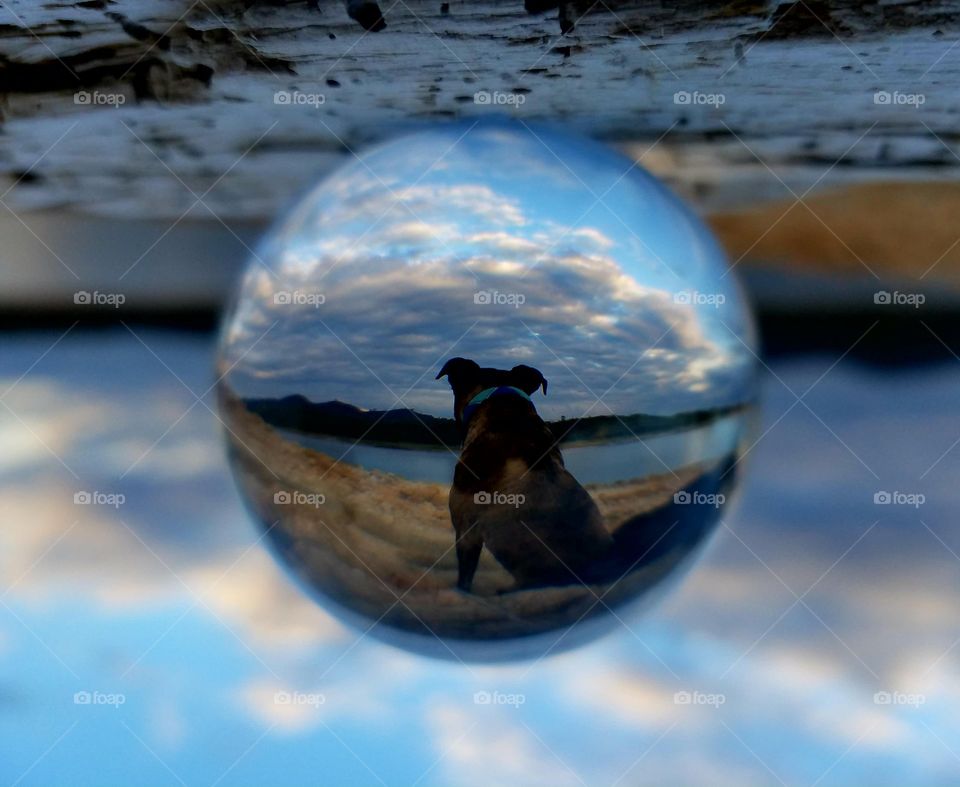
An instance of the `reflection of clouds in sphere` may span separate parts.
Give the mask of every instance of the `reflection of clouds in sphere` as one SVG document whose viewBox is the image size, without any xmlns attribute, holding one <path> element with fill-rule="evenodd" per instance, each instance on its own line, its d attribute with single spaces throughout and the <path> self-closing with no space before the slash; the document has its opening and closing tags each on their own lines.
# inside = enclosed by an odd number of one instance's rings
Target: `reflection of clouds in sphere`
<svg viewBox="0 0 960 787">
<path fill-rule="evenodd" d="M 285 562 L 346 621 L 402 646 L 439 656 L 500 659 L 548 653 L 586 641 L 615 624 L 606 610 L 633 603 L 686 561 L 718 521 L 739 476 L 738 461 L 747 443 L 755 381 L 751 322 L 721 253 L 704 226 L 650 176 L 601 146 L 502 122 L 425 131 L 373 150 L 318 185 L 262 243 L 226 321 L 222 340 L 220 401 L 232 466 L 240 488 Z"/>
<path fill-rule="evenodd" d="M 471 356 L 491 365 L 536 364 L 554 386 L 541 408 L 548 417 L 644 412 L 664 414 L 740 403 L 749 395 L 752 336 L 741 298 L 717 248 L 698 222 L 650 176 L 601 148 L 575 146 L 554 134 L 480 125 L 465 135 L 460 127 L 403 139 L 373 151 L 320 184 L 263 245 L 258 255 L 271 269 L 254 263 L 246 277 L 238 310 L 227 327 L 227 364 L 238 362 L 229 375 L 231 384 L 244 394 L 270 397 L 299 392 L 316 401 L 339 399 L 367 407 L 396 407 L 398 394 L 408 407 L 436 414 L 450 408 L 444 391 L 437 389 L 428 373 L 449 355 Z M 684 302 L 682 292 L 709 293 L 713 297 Z"/>
</svg>

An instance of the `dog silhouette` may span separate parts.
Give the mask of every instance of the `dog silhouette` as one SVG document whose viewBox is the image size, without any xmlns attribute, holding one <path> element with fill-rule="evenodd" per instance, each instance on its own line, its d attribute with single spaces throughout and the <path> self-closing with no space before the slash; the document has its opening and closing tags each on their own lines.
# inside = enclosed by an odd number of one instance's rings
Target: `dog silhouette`
<svg viewBox="0 0 960 787">
<path fill-rule="evenodd" d="M 448 360 L 435 379 L 447 377 L 454 394 L 454 413 L 460 429 L 462 445 L 449 497 L 449 507 L 455 533 L 459 589 L 469 592 L 483 547 L 514 577 L 516 589 L 576 583 L 591 571 L 594 563 L 610 553 L 613 541 L 591 496 L 565 467 L 557 441 L 538 413 L 530 397 L 540 390 L 546 395 L 548 383 L 539 370 L 522 364 L 507 370 L 479 366 L 475 361 L 459 357 Z"/>
</svg>

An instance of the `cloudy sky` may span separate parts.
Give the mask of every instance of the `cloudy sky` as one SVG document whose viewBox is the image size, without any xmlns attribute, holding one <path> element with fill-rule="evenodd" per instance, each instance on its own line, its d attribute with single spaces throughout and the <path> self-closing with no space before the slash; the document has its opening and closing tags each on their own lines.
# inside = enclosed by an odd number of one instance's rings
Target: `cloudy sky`
<svg viewBox="0 0 960 787">
<path fill-rule="evenodd" d="M 948 784 L 960 779 L 958 535 L 954 515 L 960 503 L 956 410 L 960 381 L 955 366 L 888 377 L 842 363 L 795 403 L 833 363 L 833 357 L 776 366 L 764 389 L 766 435 L 749 454 L 742 499 L 699 562 L 650 610 L 591 645 L 537 662 L 487 666 L 423 660 L 345 629 L 305 596 L 266 550 L 230 483 L 210 394 L 212 347 L 207 341 L 120 330 L 111 336 L 44 336 L 8 343 L 0 359 L 2 465 L 0 469 L 0 641 L 0 783 L 25 785 L 146 784 L 599 785 Z M 125 494 L 121 506 L 73 504 L 77 490 Z M 923 506 L 873 504 L 877 491 L 925 494 Z M 73 704 L 77 691 L 124 696 L 121 706 Z M 476 692 L 498 693 L 498 703 L 475 704 Z M 699 701 L 677 701 L 679 691 Z"/>
<path fill-rule="evenodd" d="M 262 244 L 246 275 L 236 309 L 224 327 L 225 364 L 232 367 L 228 382 L 245 395 L 275 397 L 299 392 L 317 401 L 339 399 L 370 408 L 409 406 L 439 416 L 450 412 L 449 392 L 433 379 L 445 359 L 458 355 L 505 369 L 522 362 L 540 368 L 552 385 L 540 411 L 548 417 L 645 413 L 666 414 L 739 402 L 749 395 L 753 340 L 738 291 L 722 255 L 696 220 L 649 176 L 600 146 L 579 147 L 543 130 L 484 125 L 452 127 L 375 149 L 314 189 Z"/>
</svg>

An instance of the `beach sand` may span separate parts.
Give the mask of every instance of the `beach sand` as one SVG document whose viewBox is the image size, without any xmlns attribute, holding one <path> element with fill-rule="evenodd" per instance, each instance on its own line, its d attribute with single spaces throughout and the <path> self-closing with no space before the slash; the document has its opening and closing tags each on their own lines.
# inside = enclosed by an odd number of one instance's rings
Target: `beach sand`
<svg viewBox="0 0 960 787">
<path fill-rule="evenodd" d="M 570 586 L 506 592 L 513 584 L 512 578 L 485 549 L 470 594 L 456 590 L 457 568 L 453 531 L 448 508 L 449 484 L 412 481 L 393 474 L 337 462 L 334 458 L 291 441 L 245 408 L 242 401 L 225 387 L 220 390 L 221 410 L 227 429 L 228 448 L 237 481 L 286 563 L 307 585 L 366 618 L 409 631 L 469 639 L 523 636 L 559 628 L 618 606 L 660 581 L 690 550 L 681 545 L 650 564 L 638 568 L 610 586 Z M 611 531 L 627 519 L 669 503 L 673 493 L 707 470 L 707 465 L 694 465 L 666 474 L 615 483 L 586 485 Z M 295 491 L 324 495 L 324 504 L 274 504 L 275 493 Z"/>
</svg>

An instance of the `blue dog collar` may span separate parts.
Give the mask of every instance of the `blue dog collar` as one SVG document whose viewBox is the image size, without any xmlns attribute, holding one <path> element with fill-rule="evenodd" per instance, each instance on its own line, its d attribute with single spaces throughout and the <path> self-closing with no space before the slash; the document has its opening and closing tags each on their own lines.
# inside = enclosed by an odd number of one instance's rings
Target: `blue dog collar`
<svg viewBox="0 0 960 787">
<path fill-rule="evenodd" d="M 476 395 L 468 402 L 463 411 L 462 417 L 463 425 L 467 425 L 478 407 L 493 396 L 510 395 L 517 395 L 531 402 L 529 395 L 521 389 L 510 386 L 501 386 L 486 389 L 480 392 Z"/>
</svg>

